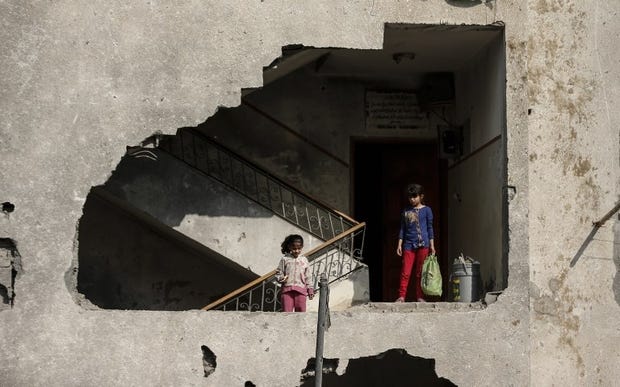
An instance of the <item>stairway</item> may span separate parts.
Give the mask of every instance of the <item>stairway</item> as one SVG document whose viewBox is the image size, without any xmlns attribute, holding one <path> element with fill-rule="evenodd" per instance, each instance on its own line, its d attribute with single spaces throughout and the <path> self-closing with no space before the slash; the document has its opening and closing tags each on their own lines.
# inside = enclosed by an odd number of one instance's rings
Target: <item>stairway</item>
<svg viewBox="0 0 620 387">
<path fill-rule="evenodd" d="M 184 128 L 179 130 L 177 136 L 163 136 L 159 142 L 159 148 L 167 152 L 193 167 L 224 184 L 271 211 L 275 214 L 299 228 L 323 240 L 333 238 L 357 224 L 355 220 L 317 200 L 297 190 L 271 174 L 255 165 L 193 128 Z"/>
<path fill-rule="evenodd" d="M 329 284 L 333 284 L 344 277 L 348 276 L 357 271 L 368 267 L 361 262 L 362 256 L 365 231 L 365 223 L 360 223 L 343 233 L 306 253 L 312 270 L 312 276 L 316 292 L 321 291 L 317 285 L 321 273 L 325 273 Z M 277 271 L 274 270 L 202 308 L 204 310 L 239 311 L 281 311 L 282 306 L 279 295 L 280 286 L 275 277 Z"/>
<path fill-rule="evenodd" d="M 257 274 L 257 277 L 272 270 L 280 250 L 279 243 L 284 236 L 294 230 L 304 237 L 308 249 L 321 244 L 323 240 L 298 228 L 269 209 L 165 151 L 157 148 L 131 148 L 102 188 L 124 202 L 156 219 L 163 224 Z"/>
<path fill-rule="evenodd" d="M 297 190 L 206 136 L 193 128 L 184 128 L 179 130 L 176 136 L 162 136 L 158 142 L 158 148 L 167 152 L 192 167 L 197 169 L 256 202 L 296 227 L 326 241 L 306 253 L 313 271 L 313 278 L 317 281 L 321 273 L 325 273 L 331 284 L 356 271 L 368 268 L 362 263 L 365 223 L 360 223 Z M 275 269 L 203 308 L 203 309 L 263 311 L 277 311 L 281 309 L 279 297 L 279 285 L 275 280 Z"/>
</svg>

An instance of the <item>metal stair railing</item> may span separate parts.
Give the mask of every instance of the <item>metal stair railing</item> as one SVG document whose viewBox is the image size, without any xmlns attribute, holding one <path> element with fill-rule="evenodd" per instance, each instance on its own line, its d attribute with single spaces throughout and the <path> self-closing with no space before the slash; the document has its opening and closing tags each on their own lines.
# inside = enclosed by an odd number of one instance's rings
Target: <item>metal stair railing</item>
<svg viewBox="0 0 620 387">
<path fill-rule="evenodd" d="M 333 238 L 355 226 L 358 222 L 342 213 L 301 192 L 216 142 L 193 128 L 181 128 L 176 136 L 161 136 L 158 142 L 158 147 L 189 165 L 217 180 L 268 209 L 280 217 L 322 240 Z"/>
<path fill-rule="evenodd" d="M 366 265 L 362 262 L 366 223 L 360 223 L 306 253 L 312 269 L 314 288 L 318 291 L 318 280 L 323 272 L 329 284 Z M 275 278 L 276 270 L 274 270 L 202 308 L 202 310 L 243 311 L 269 311 L 274 312 L 281 311 L 280 290 L 281 286 Z"/>
</svg>

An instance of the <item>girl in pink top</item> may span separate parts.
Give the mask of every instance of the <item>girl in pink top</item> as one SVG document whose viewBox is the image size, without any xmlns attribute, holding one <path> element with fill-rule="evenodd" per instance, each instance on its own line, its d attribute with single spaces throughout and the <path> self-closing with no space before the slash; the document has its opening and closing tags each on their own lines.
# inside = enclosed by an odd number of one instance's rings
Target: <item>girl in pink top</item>
<svg viewBox="0 0 620 387">
<path fill-rule="evenodd" d="M 281 295 L 282 304 L 284 312 L 306 312 L 306 297 L 313 299 L 314 293 L 311 269 L 307 258 L 301 254 L 303 246 L 303 238 L 299 235 L 293 234 L 286 237 L 281 246 L 281 251 L 284 255 L 280 261 L 276 273 L 276 280 L 282 284 Z"/>
</svg>

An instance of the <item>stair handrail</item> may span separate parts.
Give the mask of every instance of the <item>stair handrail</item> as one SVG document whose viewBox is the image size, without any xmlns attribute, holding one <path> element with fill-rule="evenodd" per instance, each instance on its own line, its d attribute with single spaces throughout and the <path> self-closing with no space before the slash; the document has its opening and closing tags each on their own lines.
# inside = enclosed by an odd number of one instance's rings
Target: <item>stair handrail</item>
<svg viewBox="0 0 620 387">
<path fill-rule="evenodd" d="M 169 153 L 195 169 L 217 180 L 267 209 L 282 218 L 307 231 L 323 241 L 359 223 L 354 219 L 338 210 L 311 196 L 298 190 L 274 175 L 194 128 L 180 128 L 175 136 L 162 136 L 158 143 L 158 148 Z M 206 160 L 202 165 L 197 161 L 196 142 L 201 141 L 198 146 L 205 146 Z M 246 186 L 246 171 L 250 171 L 255 185 Z M 217 154 L 217 163 L 209 158 L 208 147 L 214 149 Z M 241 183 L 235 180 L 235 172 L 241 172 Z M 229 163 L 223 166 L 220 157 L 224 157 Z M 233 164 L 242 171 L 234 171 Z M 259 179 L 262 183 L 260 189 L 258 183 Z M 284 199 L 290 196 L 290 202 Z M 215 170 L 210 169 L 215 164 Z M 277 202 L 277 208 L 272 205 Z"/>
<path fill-rule="evenodd" d="M 209 142 L 216 147 L 218 147 L 229 153 L 233 154 L 241 161 L 260 171 L 274 180 L 300 195 L 305 197 L 319 205 L 341 216 L 354 224 L 358 224 L 361 223 L 348 215 L 332 207 L 321 200 L 299 190 L 275 175 L 259 166 L 258 166 L 251 161 L 245 158 L 226 146 L 216 141 L 212 138 L 192 127 L 193 128 L 184 128 L 190 130 L 195 135 Z"/>
<path fill-rule="evenodd" d="M 240 295 L 262 283 L 270 281 L 276 275 L 276 270 L 273 270 L 237 289 L 200 309 L 203 310 L 208 311 L 235 298 L 236 296 Z M 309 259 L 311 265 L 315 260 L 310 258 L 318 252 L 327 248 L 331 245 L 353 234 L 360 229 L 365 228 L 366 224 L 365 222 L 361 222 L 335 237 L 311 249 L 305 254 Z M 362 245 L 363 247 L 363 240 Z"/>
</svg>

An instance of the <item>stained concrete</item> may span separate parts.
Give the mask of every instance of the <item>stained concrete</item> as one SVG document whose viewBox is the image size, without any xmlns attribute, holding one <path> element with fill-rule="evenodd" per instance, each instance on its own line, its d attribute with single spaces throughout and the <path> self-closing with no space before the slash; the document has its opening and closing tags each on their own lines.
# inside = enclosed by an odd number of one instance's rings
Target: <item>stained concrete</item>
<svg viewBox="0 0 620 387">
<path fill-rule="evenodd" d="M 106 181 L 124 153 L 126 145 L 135 145 L 158 130 L 164 133 L 203 122 L 220 105 L 237 106 L 241 88 L 261 86 L 261 68 L 277 57 L 283 44 L 300 43 L 322 47 L 381 48 L 384 22 L 470 24 L 505 23 L 507 59 L 507 185 L 514 187 L 508 205 L 509 285 L 497 302 L 483 310 L 434 312 L 354 310 L 334 313 L 326 340 L 325 357 L 346 359 L 374 356 L 392 348 L 403 348 L 410 355 L 435 360 L 436 374 L 460 386 L 497 385 L 611 385 L 619 379 L 619 307 L 611 286 L 618 274 L 612 258 L 614 241 L 611 222 L 606 224 L 575 267 L 569 270 L 569 262 L 596 219 L 617 203 L 619 182 L 618 101 L 617 2 L 556 0 L 471 2 L 411 0 L 397 3 L 377 1 L 253 2 L 241 1 L 174 4 L 109 2 L 97 3 L 6 1 L 1 4 L 0 110 L 1 198 L 17 205 L 10 218 L 0 216 L 0 237 L 16 240 L 25 272 L 15 284 L 15 306 L 0 312 L 0 382 L 14 386 L 61 385 L 239 385 L 248 380 L 257 385 L 294 386 L 314 349 L 316 314 L 113 311 L 84 309 L 75 302 L 75 290 L 64 277 L 76 254 L 76 228 L 89 189 Z M 217 357 L 217 369 L 205 379 L 201 346 L 206 345 Z"/>
</svg>

